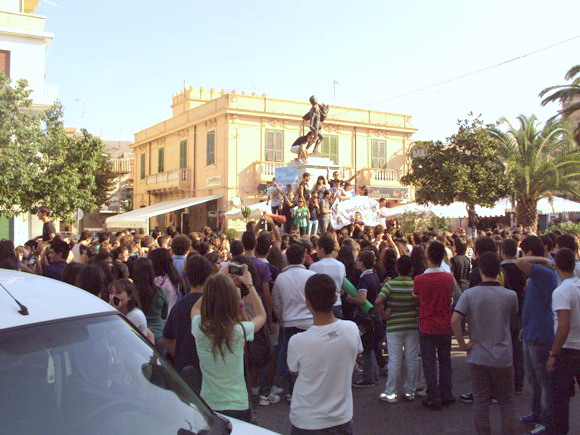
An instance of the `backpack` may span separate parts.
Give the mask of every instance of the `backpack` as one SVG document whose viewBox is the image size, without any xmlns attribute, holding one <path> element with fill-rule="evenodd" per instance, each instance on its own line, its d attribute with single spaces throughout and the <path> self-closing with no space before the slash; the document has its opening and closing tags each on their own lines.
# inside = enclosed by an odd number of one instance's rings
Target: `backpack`
<svg viewBox="0 0 580 435">
<path fill-rule="evenodd" d="M 270 362 L 273 356 L 273 348 L 270 341 L 268 328 L 266 324 L 254 335 L 254 340 L 250 342 L 246 342 L 246 352 L 248 364 L 250 368 L 263 368 Z M 246 341 L 246 335 L 245 330 L 242 325 L 242 329 L 244 334 L 244 338 Z"/>
</svg>

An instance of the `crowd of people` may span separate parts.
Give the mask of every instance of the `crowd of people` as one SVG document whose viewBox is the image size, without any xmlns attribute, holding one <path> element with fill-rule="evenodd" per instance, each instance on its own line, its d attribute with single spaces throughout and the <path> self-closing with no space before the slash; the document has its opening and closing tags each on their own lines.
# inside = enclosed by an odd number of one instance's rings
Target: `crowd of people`
<svg viewBox="0 0 580 435">
<path fill-rule="evenodd" d="M 48 209 L 42 208 L 38 215 L 45 223 L 43 236 L 15 248 L 11 241 L 0 241 L 0 267 L 40 274 L 75 285 L 112 304 L 161 351 L 214 411 L 251 422 L 253 406 L 268 406 L 284 399 L 289 402 L 292 434 L 353 434 L 353 389 L 378 386 L 380 371 L 387 371 L 386 387 L 377 399 L 389 403 L 420 400 L 423 406 L 436 412 L 457 402 L 452 380 L 452 336 L 466 353 L 473 391 L 459 394 L 459 400 L 473 404 L 476 433 L 490 434 L 490 402 L 500 406 L 502 434 L 516 433 L 515 396 L 523 392 L 525 376 L 533 395 L 529 414 L 518 417 L 533 433 L 567 434 L 573 378 L 580 379 L 580 266 L 576 236 L 551 232 L 540 237 L 531 231 L 501 228 L 481 232 L 470 238 L 463 229 L 405 234 L 395 228 L 354 224 L 335 232 L 327 223 L 325 198 L 343 194 L 341 186 L 322 189 L 323 179 L 311 190 L 307 182 L 297 188 L 295 210 L 282 226 L 269 215 L 248 223 L 244 233 L 232 240 L 208 227 L 186 235 L 171 230 L 144 236 L 126 231 L 100 233 L 96 238 L 84 230 L 77 239 L 55 233 Z M 286 214 L 294 195 L 278 191 L 280 197 L 274 213 Z"/>
</svg>

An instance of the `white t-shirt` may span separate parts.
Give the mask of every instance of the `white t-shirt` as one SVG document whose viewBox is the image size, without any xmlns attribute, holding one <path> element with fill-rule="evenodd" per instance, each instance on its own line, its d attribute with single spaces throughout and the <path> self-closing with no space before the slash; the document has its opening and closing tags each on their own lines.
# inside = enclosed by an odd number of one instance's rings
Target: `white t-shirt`
<svg viewBox="0 0 580 435">
<path fill-rule="evenodd" d="M 281 201 L 278 190 L 275 186 L 269 186 L 267 189 L 267 194 L 270 199 L 270 206 L 275 207 L 280 205 Z"/>
<path fill-rule="evenodd" d="M 146 318 L 143 312 L 139 308 L 135 308 L 126 315 L 126 317 L 143 335 L 147 336 L 147 323 Z"/>
<path fill-rule="evenodd" d="M 310 266 L 309 270 L 314 272 L 318 274 L 326 274 L 330 276 L 335 283 L 336 287 L 337 300 L 334 306 L 341 306 L 341 302 L 340 295 L 342 287 L 343 282 L 346 276 L 345 268 L 344 264 L 333 258 L 323 258 L 316 262 L 311 265 Z"/>
<path fill-rule="evenodd" d="M 565 348 L 580 350 L 580 278 L 575 277 L 564 280 L 554 291 L 552 295 L 552 308 L 554 315 L 554 327 L 556 332 L 558 325 L 557 310 L 570 310 L 571 316 L 571 321 L 570 330 L 566 341 L 563 346 Z"/>
<path fill-rule="evenodd" d="M 290 371 L 298 373 L 292 396 L 290 418 L 292 425 L 300 429 L 319 430 L 347 423 L 353 418 L 352 376 L 357 354 L 363 350 L 358 327 L 351 321 L 338 320 L 332 324 L 321 326 L 312 326 L 305 332 L 296 334 L 289 339 L 287 361 Z"/>
<path fill-rule="evenodd" d="M 386 228 L 386 217 L 383 216 L 387 213 L 388 209 L 387 207 L 383 207 L 379 209 L 379 213 L 381 217 L 380 221 L 383 228 Z"/>
</svg>

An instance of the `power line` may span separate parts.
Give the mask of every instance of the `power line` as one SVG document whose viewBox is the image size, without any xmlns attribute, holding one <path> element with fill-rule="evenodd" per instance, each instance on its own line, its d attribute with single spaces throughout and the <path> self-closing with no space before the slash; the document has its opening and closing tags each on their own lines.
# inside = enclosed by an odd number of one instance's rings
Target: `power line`
<svg viewBox="0 0 580 435">
<path fill-rule="evenodd" d="M 429 89 L 438 86 L 452 82 L 466 77 L 490 70 L 504 65 L 509 63 L 557 46 L 571 41 L 580 38 L 580 34 L 570 38 L 553 44 L 536 50 L 496 64 L 474 71 L 424 87 L 392 97 L 366 105 L 358 107 L 361 108 L 365 108 L 393 100 Z M 351 109 L 336 114 L 328 118 L 333 120 L 336 116 L 358 109 Z"/>
</svg>

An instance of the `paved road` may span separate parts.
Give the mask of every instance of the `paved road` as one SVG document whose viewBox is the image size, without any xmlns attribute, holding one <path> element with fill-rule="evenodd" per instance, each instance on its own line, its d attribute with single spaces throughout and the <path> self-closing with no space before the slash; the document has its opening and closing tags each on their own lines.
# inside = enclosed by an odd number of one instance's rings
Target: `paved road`
<svg viewBox="0 0 580 435">
<path fill-rule="evenodd" d="M 354 412 L 355 434 L 362 434 L 475 434 L 474 430 L 471 405 L 459 402 L 449 407 L 437 412 L 422 407 L 418 398 L 415 402 L 400 402 L 396 404 L 390 404 L 378 401 L 378 396 L 383 389 L 386 378 L 381 376 L 381 385 L 375 388 L 353 389 L 354 397 Z M 267 407 L 258 407 L 257 413 L 259 425 L 279 433 L 290 434 L 289 406 L 285 401 Z M 453 391 L 456 396 L 470 390 L 465 354 L 461 352 L 453 352 L 452 358 L 453 370 Z M 570 412 L 571 416 L 570 435 L 580 435 L 580 393 L 571 400 Z M 531 401 L 531 393 L 529 388 L 526 384 L 524 394 L 516 396 L 517 416 L 529 413 L 529 405 Z M 499 417 L 499 410 L 497 405 L 491 405 L 491 418 L 495 434 L 500 434 Z M 518 423 L 517 428 L 518 434 L 523 434 L 530 427 Z"/>
</svg>

